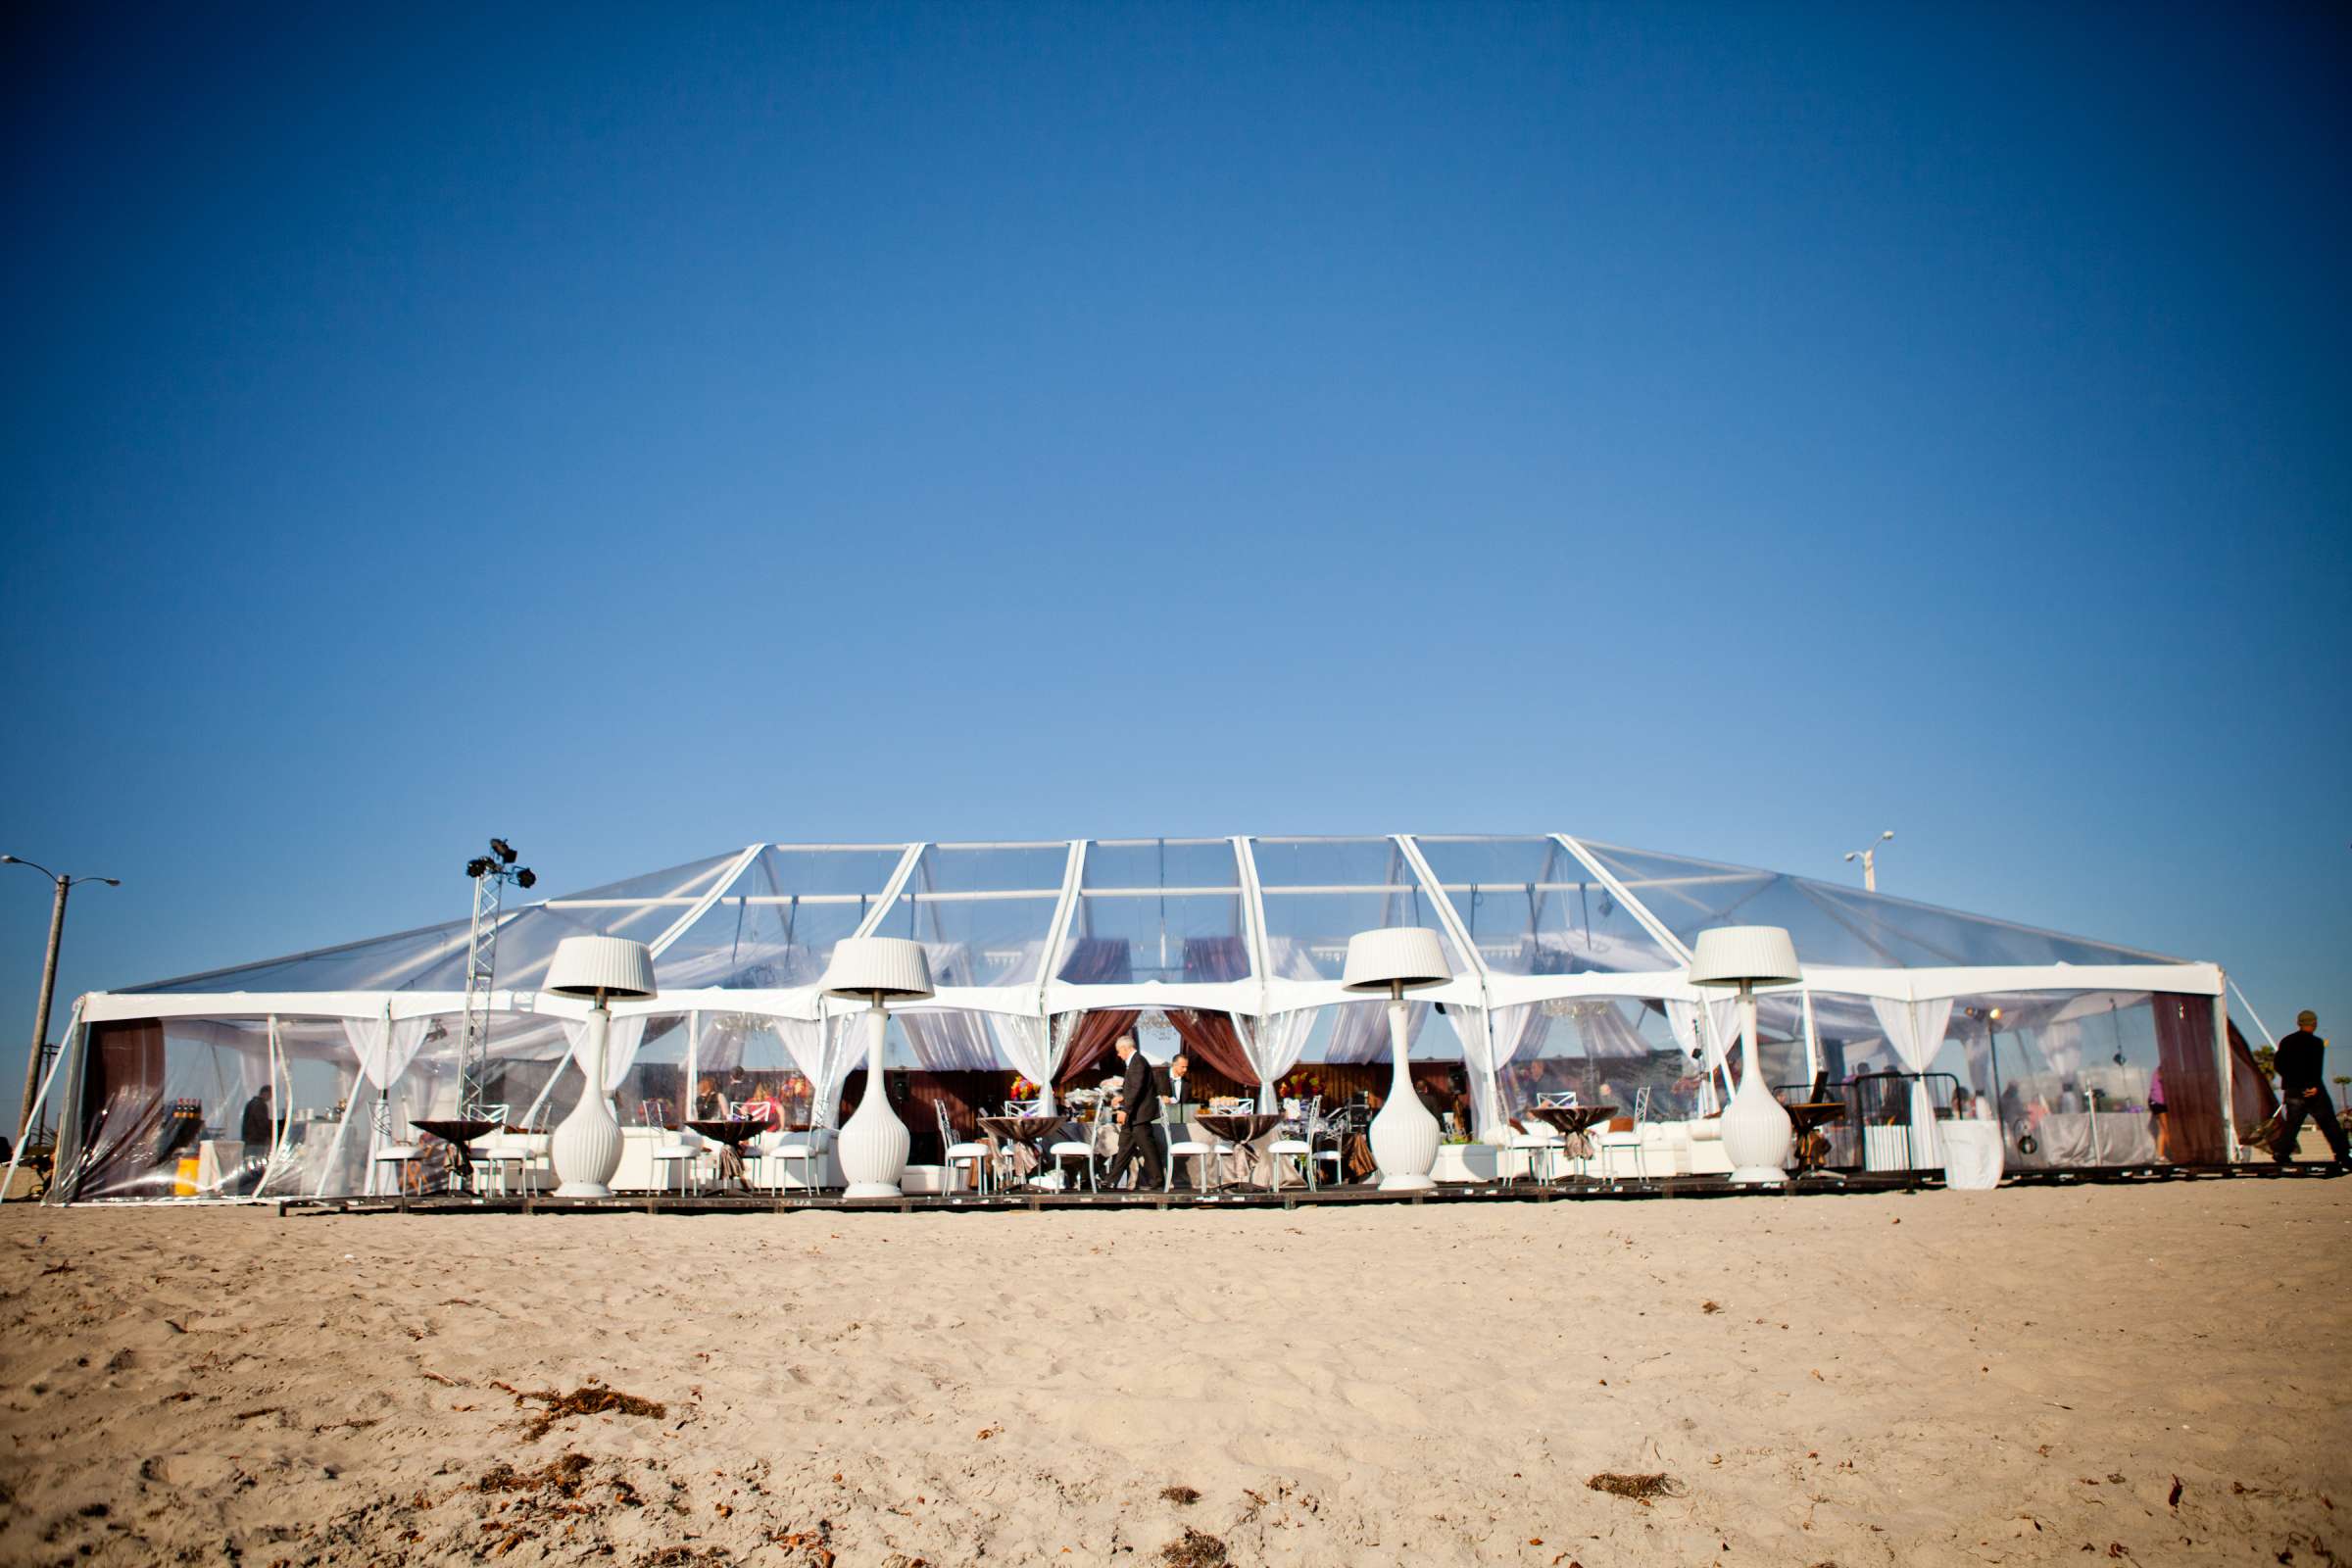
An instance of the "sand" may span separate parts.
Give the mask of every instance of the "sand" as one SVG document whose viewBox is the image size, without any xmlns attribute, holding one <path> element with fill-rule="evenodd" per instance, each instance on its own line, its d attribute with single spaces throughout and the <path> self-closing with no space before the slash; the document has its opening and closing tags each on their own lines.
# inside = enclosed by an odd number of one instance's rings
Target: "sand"
<svg viewBox="0 0 2352 1568">
<path fill-rule="evenodd" d="M 1168 1214 L 292 1217 L 257 1210 L 0 1211 L 0 1561 L 280 1564 L 447 1561 L 814 1564 L 1102 1563 L 1920 1564 L 2068 1561 L 2324 1563 L 2352 1550 L 2351 1182 L 2300 1179 L 1889 1196 Z M 662 1408 L 544 1417 L 529 1394 L 598 1385 Z M 1672 1495 L 1636 1501 L 1588 1489 L 1596 1472 L 1665 1473 Z"/>
</svg>

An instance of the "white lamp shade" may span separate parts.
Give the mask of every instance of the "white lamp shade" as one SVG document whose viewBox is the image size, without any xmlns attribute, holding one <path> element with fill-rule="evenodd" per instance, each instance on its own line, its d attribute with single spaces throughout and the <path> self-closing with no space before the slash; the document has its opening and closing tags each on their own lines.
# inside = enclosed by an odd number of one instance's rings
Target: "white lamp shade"
<svg viewBox="0 0 2352 1568">
<path fill-rule="evenodd" d="M 1801 980 L 1802 973 L 1788 930 L 1769 926 L 1715 927 L 1698 932 L 1688 979 L 1693 985 L 1718 986 L 1789 984 Z"/>
<path fill-rule="evenodd" d="M 1349 941 L 1343 980 L 1344 987 L 1349 991 L 1386 992 L 1394 985 L 1413 988 L 1445 983 L 1452 977 L 1438 933 L 1426 927 L 1382 928 L 1355 934 Z"/>
<path fill-rule="evenodd" d="M 837 944 L 820 984 L 826 995 L 844 1000 L 866 1001 L 876 998 L 911 1000 L 931 997 L 935 991 L 922 944 L 895 937 L 845 938 Z"/>
<path fill-rule="evenodd" d="M 623 938 L 601 936 L 577 936 L 561 940 L 553 957 L 543 989 L 561 995 L 593 999 L 601 993 L 609 999 L 641 999 L 656 996 L 658 989 L 651 953 L 643 943 Z"/>
</svg>

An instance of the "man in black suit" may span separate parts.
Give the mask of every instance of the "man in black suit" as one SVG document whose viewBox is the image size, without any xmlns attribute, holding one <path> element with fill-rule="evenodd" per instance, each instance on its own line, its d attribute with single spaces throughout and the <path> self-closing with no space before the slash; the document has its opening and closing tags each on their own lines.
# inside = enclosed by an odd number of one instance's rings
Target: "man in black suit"
<svg viewBox="0 0 2352 1568">
<path fill-rule="evenodd" d="M 1129 1166 L 1140 1155 L 1139 1187 L 1157 1185 L 1162 1181 L 1162 1162 L 1156 1133 L 1159 1105 L 1156 1079 L 1149 1060 L 1141 1054 L 1132 1036 L 1120 1036 L 1114 1046 L 1125 1070 L 1120 1089 L 1120 1106 L 1115 1115 L 1120 1131 L 1115 1152 L 1102 1180 L 1104 1188 L 1115 1188 Z"/>
</svg>

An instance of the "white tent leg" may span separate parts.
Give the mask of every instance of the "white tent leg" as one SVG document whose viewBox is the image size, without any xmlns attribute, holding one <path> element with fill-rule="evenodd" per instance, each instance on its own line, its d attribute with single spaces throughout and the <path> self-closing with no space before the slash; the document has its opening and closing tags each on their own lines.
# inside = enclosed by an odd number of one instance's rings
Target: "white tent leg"
<svg viewBox="0 0 2352 1568">
<path fill-rule="evenodd" d="M 23 1128 L 27 1135 L 40 1124 L 40 1115 L 58 1074 L 70 1053 L 68 1049 L 61 1049 L 44 1078 Z M 5 1179 L 0 1179 L 0 1194 L 11 1189 L 24 1153 L 24 1141 L 21 1141 L 12 1152 Z M 66 1038 L 70 1043 L 74 1032 L 70 1023 Z"/>
</svg>

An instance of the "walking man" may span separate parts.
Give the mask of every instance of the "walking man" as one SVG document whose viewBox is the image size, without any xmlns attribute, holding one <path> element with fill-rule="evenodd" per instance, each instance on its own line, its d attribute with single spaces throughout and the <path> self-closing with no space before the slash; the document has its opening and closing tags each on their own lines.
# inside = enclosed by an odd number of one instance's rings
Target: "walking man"
<svg viewBox="0 0 2352 1568">
<path fill-rule="evenodd" d="M 1115 1189 L 1131 1163 L 1140 1155 L 1139 1186 L 1146 1188 L 1162 1185 L 1162 1160 L 1156 1136 L 1159 1102 L 1156 1080 L 1150 1061 L 1140 1054 L 1132 1035 L 1121 1035 L 1113 1046 L 1124 1066 L 1119 1108 L 1114 1115 L 1120 1132 L 1114 1155 L 1102 1179 L 1103 1187 Z"/>
<path fill-rule="evenodd" d="M 2315 1013 L 2306 1009 L 2297 1016 L 2298 1030 L 2278 1042 L 2274 1066 L 2280 1084 L 2282 1124 L 2273 1154 L 2279 1165 L 2289 1164 L 2305 1115 L 2313 1117 L 2330 1148 L 2338 1169 L 2352 1169 L 2352 1153 L 2348 1153 L 2346 1135 L 2323 1087 L 2325 1041 L 2314 1033 L 2318 1021 Z"/>
</svg>

